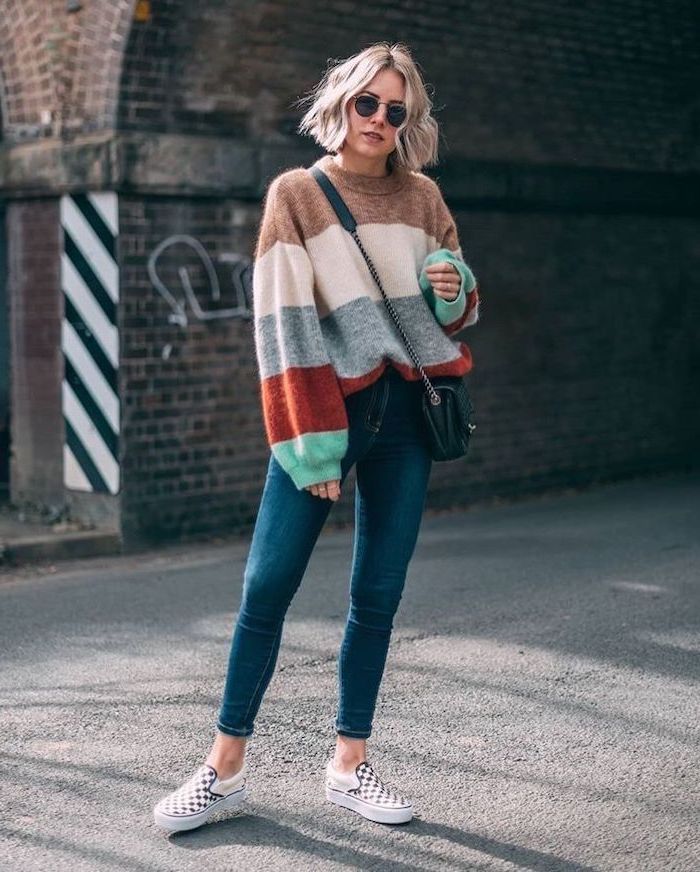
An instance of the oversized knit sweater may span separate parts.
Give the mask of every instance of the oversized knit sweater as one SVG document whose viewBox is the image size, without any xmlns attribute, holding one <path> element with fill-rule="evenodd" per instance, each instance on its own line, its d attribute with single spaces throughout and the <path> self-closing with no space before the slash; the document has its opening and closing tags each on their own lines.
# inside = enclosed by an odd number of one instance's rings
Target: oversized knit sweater
<svg viewBox="0 0 700 872">
<path fill-rule="evenodd" d="M 344 398 L 372 384 L 391 365 L 408 381 L 421 379 L 355 241 L 341 224 L 318 183 L 304 166 L 277 174 L 268 187 L 256 248 L 253 275 L 254 334 L 266 434 L 272 453 L 300 491 L 309 485 L 341 477 L 341 461 L 348 448 L 348 419 Z M 422 173 L 396 167 L 387 177 L 375 178 L 347 171 L 326 154 L 316 162 L 337 188 L 357 222 L 357 231 L 427 375 L 464 375 L 473 367 L 469 346 L 450 337 L 478 320 L 479 296 L 474 275 L 463 259 L 455 222 L 444 201 L 437 183 Z M 459 294 L 452 302 L 435 295 L 423 268 L 443 260 L 454 264 L 462 278 Z"/>
</svg>

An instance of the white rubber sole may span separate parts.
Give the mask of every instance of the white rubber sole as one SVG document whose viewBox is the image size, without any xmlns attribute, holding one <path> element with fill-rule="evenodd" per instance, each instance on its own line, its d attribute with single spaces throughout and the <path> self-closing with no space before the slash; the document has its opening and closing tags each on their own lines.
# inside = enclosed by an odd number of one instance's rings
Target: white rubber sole
<svg viewBox="0 0 700 872">
<path fill-rule="evenodd" d="M 396 808 L 384 807 L 378 807 L 358 797 L 349 795 L 342 791 L 326 786 L 326 798 L 338 805 L 350 809 L 375 822 L 393 824 L 409 822 L 413 816 L 413 805 Z"/>
<path fill-rule="evenodd" d="M 211 816 L 220 811 L 233 809 L 242 803 L 247 797 L 247 788 L 245 784 L 241 788 L 212 803 L 205 809 L 200 812 L 189 815 L 172 815 L 161 812 L 157 805 L 154 810 L 154 820 L 157 826 L 170 832 L 177 832 L 190 830 L 198 827 L 207 822 Z"/>
</svg>

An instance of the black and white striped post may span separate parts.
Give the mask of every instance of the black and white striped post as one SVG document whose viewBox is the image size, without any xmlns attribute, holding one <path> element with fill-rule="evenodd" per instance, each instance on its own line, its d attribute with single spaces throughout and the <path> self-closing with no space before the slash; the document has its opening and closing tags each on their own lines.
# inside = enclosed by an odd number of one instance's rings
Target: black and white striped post
<svg viewBox="0 0 700 872">
<path fill-rule="evenodd" d="M 64 364 L 62 396 L 65 431 L 64 452 L 64 486 L 72 490 L 116 494 L 120 487 L 119 450 L 120 415 L 118 385 L 119 345 L 117 314 L 119 294 L 119 281 L 116 245 L 118 234 L 118 200 L 115 192 L 98 192 L 64 195 L 61 199 L 61 223 L 63 240 L 61 270 L 64 310 L 62 325 L 62 348 Z"/>
</svg>

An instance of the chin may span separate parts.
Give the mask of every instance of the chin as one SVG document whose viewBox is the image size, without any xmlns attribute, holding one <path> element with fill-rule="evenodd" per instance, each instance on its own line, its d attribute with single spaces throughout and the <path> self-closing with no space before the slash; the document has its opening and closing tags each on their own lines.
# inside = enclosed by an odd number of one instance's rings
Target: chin
<svg viewBox="0 0 700 872">
<path fill-rule="evenodd" d="M 374 147 L 361 137 L 360 137 L 359 141 L 355 146 L 355 150 L 367 156 L 377 157 L 381 156 L 388 157 L 388 156 L 393 148 L 385 151 L 387 144 L 385 140 L 380 146 Z"/>
</svg>

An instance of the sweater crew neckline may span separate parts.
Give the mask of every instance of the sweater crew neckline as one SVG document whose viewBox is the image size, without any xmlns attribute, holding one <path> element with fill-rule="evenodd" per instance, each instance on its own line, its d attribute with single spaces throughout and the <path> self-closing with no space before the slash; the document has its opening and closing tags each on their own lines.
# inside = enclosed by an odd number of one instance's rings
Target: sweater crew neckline
<svg viewBox="0 0 700 872">
<path fill-rule="evenodd" d="M 406 184 L 408 177 L 408 172 L 405 167 L 393 166 L 391 174 L 381 177 L 369 176 L 350 171 L 338 165 L 331 154 L 326 154 L 314 163 L 327 174 L 331 181 L 340 186 L 368 195 L 382 195 L 391 194 L 401 190 Z"/>
</svg>

